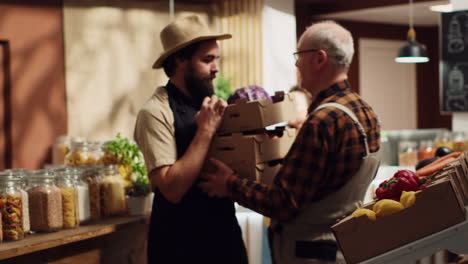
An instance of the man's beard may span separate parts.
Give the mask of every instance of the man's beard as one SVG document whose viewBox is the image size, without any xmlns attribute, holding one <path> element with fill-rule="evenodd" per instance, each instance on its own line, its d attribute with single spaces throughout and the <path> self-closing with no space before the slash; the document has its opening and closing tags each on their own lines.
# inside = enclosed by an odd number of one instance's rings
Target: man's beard
<svg viewBox="0 0 468 264">
<path fill-rule="evenodd" d="M 187 89 L 191 96 L 194 103 L 197 107 L 200 107 L 205 97 L 211 97 L 214 93 L 214 87 L 212 81 L 215 76 L 214 74 L 207 76 L 203 77 L 199 77 L 195 75 L 195 71 L 191 64 L 185 77 L 185 82 Z"/>
</svg>

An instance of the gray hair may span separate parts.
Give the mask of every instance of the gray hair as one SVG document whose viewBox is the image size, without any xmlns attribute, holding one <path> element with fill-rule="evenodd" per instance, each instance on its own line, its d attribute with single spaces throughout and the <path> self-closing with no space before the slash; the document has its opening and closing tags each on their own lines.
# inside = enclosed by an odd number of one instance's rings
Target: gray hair
<svg viewBox="0 0 468 264">
<path fill-rule="evenodd" d="M 318 48 L 324 50 L 332 59 L 332 61 L 337 68 L 345 69 L 349 68 L 353 57 L 354 51 L 353 39 L 351 33 L 346 29 L 334 21 L 330 20 L 325 20 L 311 25 L 305 33 L 305 37 L 307 38 L 307 42 L 313 44 L 312 48 Z"/>
</svg>

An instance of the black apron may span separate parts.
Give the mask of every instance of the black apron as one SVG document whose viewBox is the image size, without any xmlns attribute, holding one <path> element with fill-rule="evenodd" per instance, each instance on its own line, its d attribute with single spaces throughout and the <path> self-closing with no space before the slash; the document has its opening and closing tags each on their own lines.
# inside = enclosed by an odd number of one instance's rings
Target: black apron
<svg viewBox="0 0 468 264">
<path fill-rule="evenodd" d="M 210 198 L 197 186 L 200 180 L 198 178 L 184 196 L 179 204 L 174 204 L 166 200 L 157 187 L 155 191 L 148 240 L 148 264 L 183 263 L 197 263 L 212 264 L 226 263 L 239 264 L 248 262 L 240 228 L 235 213 L 234 202 L 230 199 Z M 197 130 L 197 126 L 194 117 L 200 108 L 193 105 L 190 99 L 183 94 L 170 82 L 166 87 L 169 97 L 169 103 L 174 116 L 174 124 L 178 158 L 182 157 L 190 144 Z"/>
</svg>

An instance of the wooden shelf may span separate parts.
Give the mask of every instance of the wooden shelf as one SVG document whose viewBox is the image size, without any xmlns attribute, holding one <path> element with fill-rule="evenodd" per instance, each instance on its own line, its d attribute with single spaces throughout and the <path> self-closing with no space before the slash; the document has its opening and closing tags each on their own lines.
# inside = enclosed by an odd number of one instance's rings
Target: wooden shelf
<svg viewBox="0 0 468 264">
<path fill-rule="evenodd" d="M 125 228 L 126 226 L 138 223 L 148 223 L 148 217 L 142 216 L 135 217 L 127 216 L 125 217 L 118 217 L 110 218 L 91 223 L 72 229 L 64 229 L 56 232 L 46 233 L 29 234 L 22 240 L 10 242 L 3 242 L 0 246 L 0 260 L 2 260 L 30 253 L 60 246 L 75 242 L 97 237 L 109 234 Z"/>
</svg>

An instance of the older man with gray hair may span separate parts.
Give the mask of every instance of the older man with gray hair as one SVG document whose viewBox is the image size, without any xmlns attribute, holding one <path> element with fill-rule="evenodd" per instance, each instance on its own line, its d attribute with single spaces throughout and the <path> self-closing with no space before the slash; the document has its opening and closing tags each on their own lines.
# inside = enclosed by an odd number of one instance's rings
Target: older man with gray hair
<svg viewBox="0 0 468 264">
<path fill-rule="evenodd" d="M 222 162 L 211 159 L 218 168 L 217 173 L 204 175 L 207 181 L 200 185 L 211 196 L 230 197 L 242 205 L 272 218 L 272 224 L 269 230 L 272 253 L 275 263 L 340 263 L 345 262 L 330 228 L 340 218 L 354 211 L 362 200 L 368 186 L 375 175 L 379 164 L 380 130 L 377 118 L 373 110 L 356 92 L 351 89 L 348 80 L 348 71 L 354 51 L 352 37 L 349 31 L 332 21 L 324 21 L 311 25 L 298 40 L 297 50 L 294 54 L 301 79 L 300 86 L 312 93 L 315 98 L 309 108 L 308 115 L 283 163 L 283 167 L 276 176 L 273 183 L 269 185 L 246 179 L 234 172 Z"/>
</svg>

